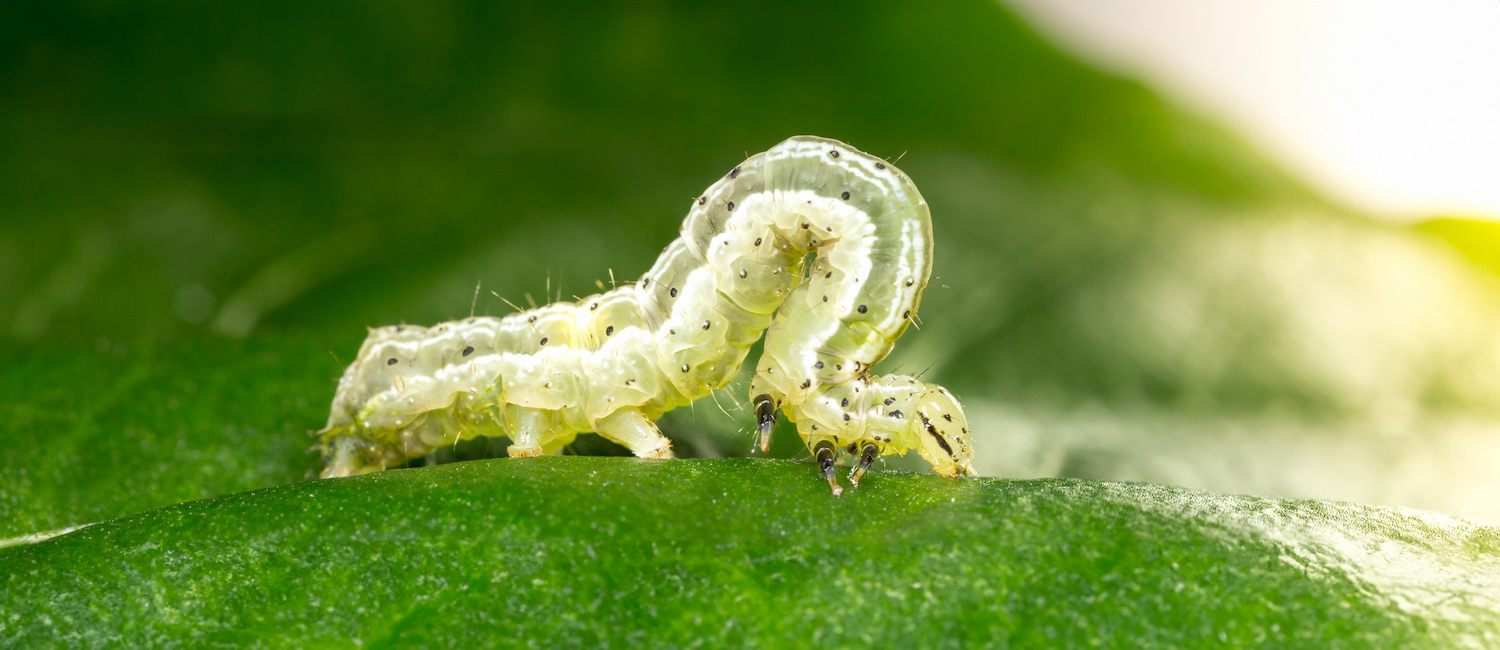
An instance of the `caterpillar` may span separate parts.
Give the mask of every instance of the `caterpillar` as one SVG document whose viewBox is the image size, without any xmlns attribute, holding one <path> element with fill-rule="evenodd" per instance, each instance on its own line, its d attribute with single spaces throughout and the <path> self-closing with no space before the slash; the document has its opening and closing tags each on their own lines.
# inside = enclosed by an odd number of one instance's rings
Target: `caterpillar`
<svg viewBox="0 0 1500 650">
<path fill-rule="evenodd" d="M 869 373 L 911 323 L 930 274 L 933 239 L 928 206 L 910 180 L 892 164 L 832 139 L 799 135 L 737 165 L 694 200 L 677 237 L 639 280 L 603 293 L 498 317 L 474 317 L 429 327 L 401 325 L 373 328 L 339 381 L 327 424 L 318 434 L 327 477 L 361 474 L 395 466 L 465 438 L 507 436 L 511 458 L 557 453 L 580 433 L 593 431 L 644 458 L 672 458 L 672 447 L 653 422 L 664 413 L 724 387 L 737 373 L 754 341 L 766 337 L 750 390 L 759 448 L 766 452 L 779 412 L 793 422 L 835 495 L 842 493 L 833 469 L 845 452 L 859 458 L 848 479 L 854 487 L 877 457 L 917 450 L 937 474 L 949 477 L 974 474 L 966 420 L 958 402 L 946 389 L 903 375 L 879 376 Z"/>
</svg>

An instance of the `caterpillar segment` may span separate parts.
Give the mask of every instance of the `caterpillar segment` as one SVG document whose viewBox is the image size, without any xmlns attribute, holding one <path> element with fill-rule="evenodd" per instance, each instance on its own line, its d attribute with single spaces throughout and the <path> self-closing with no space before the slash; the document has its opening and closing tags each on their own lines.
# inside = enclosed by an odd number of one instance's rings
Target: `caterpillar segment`
<svg viewBox="0 0 1500 650">
<path fill-rule="evenodd" d="M 835 494 L 841 493 L 833 469 L 845 453 L 856 460 L 848 480 L 855 486 L 877 457 L 916 450 L 943 477 L 973 474 L 966 419 L 956 399 L 944 389 L 903 375 L 879 376 L 869 373 L 911 323 L 931 271 L 932 233 L 928 207 L 910 180 L 892 165 L 835 140 L 799 135 L 751 157 L 710 186 L 692 205 L 677 237 L 637 282 L 572 302 L 561 302 L 501 317 L 474 317 L 430 327 L 392 326 L 373 329 L 340 380 L 326 425 L 319 433 L 327 477 L 352 475 L 398 466 L 458 440 L 481 436 L 508 436 L 513 458 L 556 453 L 581 432 L 595 432 L 644 458 L 672 458 L 671 444 L 654 423 L 663 413 L 719 390 L 736 375 L 755 340 L 766 338 L 751 388 L 760 447 L 766 450 L 779 412 L 794 423 Z"/>
</svg>

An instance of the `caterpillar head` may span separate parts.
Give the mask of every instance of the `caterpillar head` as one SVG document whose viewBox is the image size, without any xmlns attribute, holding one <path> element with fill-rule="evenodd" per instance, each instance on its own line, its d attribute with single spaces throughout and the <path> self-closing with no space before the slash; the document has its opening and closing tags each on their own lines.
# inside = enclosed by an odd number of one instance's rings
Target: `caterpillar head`
<svg viewBox="0 0 1500 650">
<path fill-rule="evenodd" d="M 961 408 L 955 398 L 942 387 L 930 386 L 919 395 L 916 402 L 916 410 L 919 415 L 914 424 L 921 429 L 917 434 L 919 440 L 918 453 L 932 465 L 935 472 L 946 477 L 975 475 L 972 465 L 973 453 L 968 441 L 968 424 Z"/>
</svg>

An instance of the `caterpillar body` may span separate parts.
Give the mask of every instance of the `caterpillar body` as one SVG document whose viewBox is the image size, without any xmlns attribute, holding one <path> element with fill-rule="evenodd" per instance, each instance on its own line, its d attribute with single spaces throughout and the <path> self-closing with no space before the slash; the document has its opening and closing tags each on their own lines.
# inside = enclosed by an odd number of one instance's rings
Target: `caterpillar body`
<svg viewBox="0 0 1500 650">
<path fill-rule="evenodd" d="M 911 181 L 891 164 L 832 139 L 795 136 L 737 165 L 695 200 L 676 238 L 639 281 L 573 302 L 561 302 L 501 317 L 475 317 L 429 327 L 397 325 L 373 329 L 339 381 L 327 425 L 319 433 L 327 478 L 377 471 L 464 439 L 480 436 L 508 436 L 512 458 L 557 452 L 580 432 L 594 431 L 645 458 L 671 458 L 671 445 L 653 423 L 662 414 L 721 388 L 737 374 L 752 344 L 765 333 L 765 345 L 750 391 L 763 452 L 779 411 L 792 420 L 836 495 L 841 492 L 833 470 L 845 450 L 859 458 L 849 480 L 855 485 L 876 457 L 916 450 L 944 477 L 973 474 L 966 419 L 956 399 L 944 389 L 907 376 L 870 374 L 911 322 L 931 272 L 932 234 L 928 207 Z"/>
</svg>

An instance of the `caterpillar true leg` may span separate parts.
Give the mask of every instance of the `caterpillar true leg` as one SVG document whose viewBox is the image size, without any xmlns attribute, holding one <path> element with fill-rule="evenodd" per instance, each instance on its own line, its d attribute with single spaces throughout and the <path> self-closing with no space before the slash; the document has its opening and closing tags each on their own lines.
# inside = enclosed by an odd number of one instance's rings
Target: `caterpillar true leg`
<svg viewBox="0 0 1500 650">
<path fill-rule="evenodd" d="M 835 445 L 827 440 L 822 440 L 815 445 L 814 454 L 822 475 L 829 484 L 835 497 L 841 495 L 842 489 L 837 482 L 835 471 L 836 455 Z"/>
<path fill-rule="evenodd" d="M 777 421 L 777 405 L 769 395 L 761 394 L 752 399 L 756 410 L 757 425 L 756 429 L 758 444 L 762 453 L 768 452 L 772 433 Z"/>
<path fill-rule="evenodd" d="M 849 479 L 852 485 L 857 488 L 860 480 L 869 467 L 871 466 L 879 454 L 879 447 L 871 442 L 866 442 L 860 450 L 860 459 L 855 469 L 851 471 Z"/>
<path fill-rule="evenodd" d="M 846 448 L 860 456 L 849 480 L 855 485 L 878 456 L 916 450 L 943 476 L 972 474 L 967 425 L 957 401 L 943 389 L 906 377 L 869 374 L 914 319 L 931 270 L 932 228 L 927 206 L 911 180 L 890 164 L 833 139 L 793 137 L 731 169 L 694 201 L 677 237 L 638 281 L 595 295 L 495 318 L 473 317 L 428 328 L 402 325 L 374 328 L 341 379 L 321 438 L 327 476 L 344 476 L 394 467 L 461 439 L 479 435 L 510 436 L 512 457 L 557 452 L 579 432 L 595 430 L 643 457 L 671 457 L 671 446 L 651 420 L 723 387 L 737 374 L 751 346 L 765 334 L 765 346 L 751 385 L 759 448 L 766 451 L 779 413 L 793 421 L 836 495 L 840 491 L 831 469 Z"/>
</svg>

